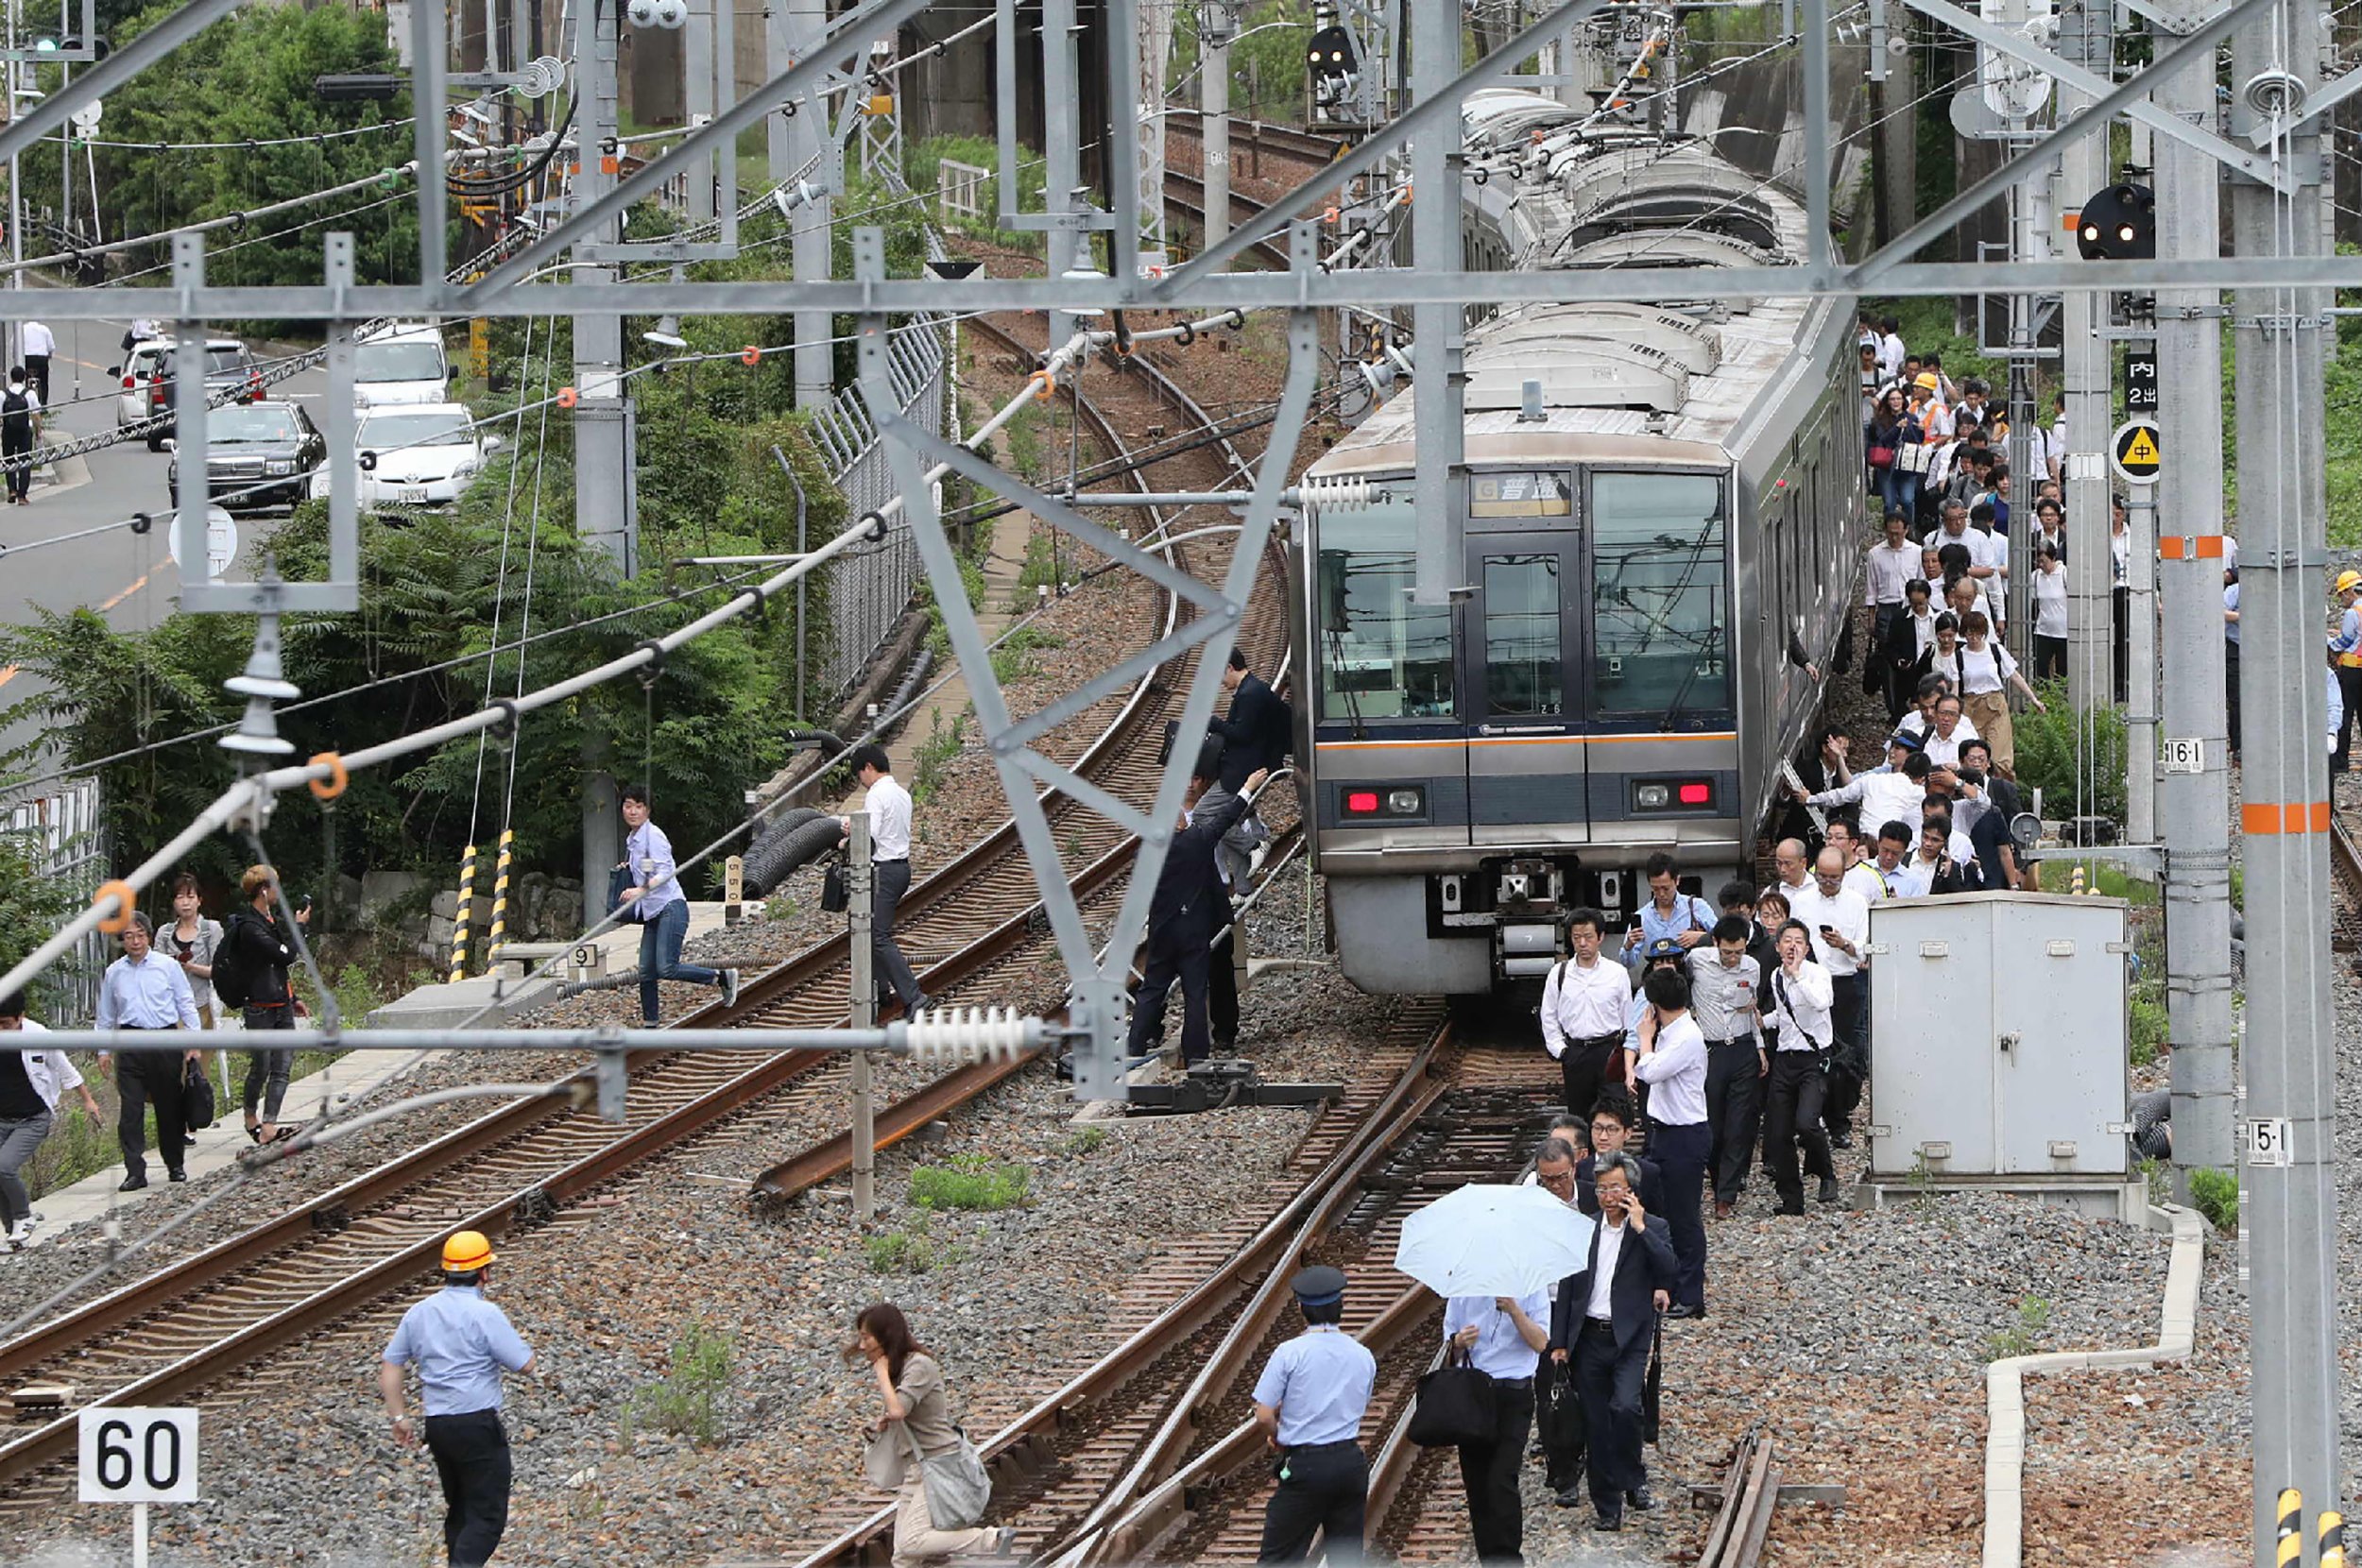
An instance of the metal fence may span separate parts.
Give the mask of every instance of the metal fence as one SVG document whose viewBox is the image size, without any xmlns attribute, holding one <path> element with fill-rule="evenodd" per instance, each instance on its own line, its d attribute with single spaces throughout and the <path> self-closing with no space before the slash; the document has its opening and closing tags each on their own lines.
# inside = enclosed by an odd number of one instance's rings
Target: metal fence
<svg viewBox="0 0 2362 1568">
<path fill-rule="evenodd" d="M 30 855 L 42 878 L 61 883 L 78 896 L 88 897 L 108 875 L 106 837 L 101 823 L 98 780 L 86 776 L 45 795 L 21 800 L 0 807 L 0 834 Z M 94 931 L 84 936 L 71 961 L 50 971 L 52 983 L 58 988 L 48 1022 L 55 1027 L 84 1024 L 94 1016 L 99 981 L 112 952 L 111 940 Z"/>
</svg>

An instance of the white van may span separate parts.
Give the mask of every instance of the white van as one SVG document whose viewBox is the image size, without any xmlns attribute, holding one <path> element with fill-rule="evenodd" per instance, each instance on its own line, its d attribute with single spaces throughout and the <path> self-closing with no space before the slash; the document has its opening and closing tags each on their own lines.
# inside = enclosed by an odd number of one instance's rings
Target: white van
<svg viewBox="0 0 2362 1568">
<path fill-rule="evenodd" d="M 453 371 L 446 358 L 438 327 L 427 322 L 399 322 L 390 324 L 359 340 L 355 347 L 355 406 L 360 409 L 392 405 L 438 404 L 447 401 Z"/>
</svg>

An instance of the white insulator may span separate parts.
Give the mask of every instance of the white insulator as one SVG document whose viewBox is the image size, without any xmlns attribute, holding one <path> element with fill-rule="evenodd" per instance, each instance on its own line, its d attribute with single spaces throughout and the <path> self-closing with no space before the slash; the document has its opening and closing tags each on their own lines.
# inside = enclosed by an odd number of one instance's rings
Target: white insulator
<svg viewBox="0 0 2362 1568">
<path fill-rule="evenodd" d="M 1366 475 L 1344 476 L 1307 476 L 1298 483 L 1298 497 L 1301 503 L 1325 511 L 1336 512 L 1364 510 L 1372 504 L 1371 485 Z"/>
<path fill-rule="evenodd" d="M 939 1064 L 1014 1060 L 1028 1048 L 1030 1031 L 1026 1018 L 1012 1008 L 969 1008 L 922 1011 L 905 1024 L 907 1050 L 914 1061 Z"/>
</svg>

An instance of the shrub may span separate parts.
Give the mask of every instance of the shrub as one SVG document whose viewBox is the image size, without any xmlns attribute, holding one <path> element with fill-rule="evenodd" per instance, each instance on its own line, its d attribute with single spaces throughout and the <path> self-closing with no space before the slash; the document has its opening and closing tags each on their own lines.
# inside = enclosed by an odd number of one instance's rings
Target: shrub
<svg viewBox="0 0 2362 1568">
<path fill-rule="evenodd" d="M 2051 1314 L 2051 1304 L 2045 1298 L 2030 1295 L 2020 1299 L 2015 1319 L 2008 1327 L 1991 1337 L 1987 1348 L 1989 1360 L 2003 1360 L 2030 1354 L 2035 1347 L 2038 1336 L 2046 1326 Z"/>
<path fill-rule="evenodd" d="M 659 1382 L 642 1387 L 632 1397 L 629 1415 L 658 1429 L 688 1438 L 694 1443 L 710 1446 L 721 1441 L 731 1378 L 734 1337 L 701 1323 L 692 1325 L 672 1346 L 670 1374 Z"/>
<path fill-rule="evenodd" d="M 2127 733 L 2121 709 L 2104 706 L 2079 716 L 2067 702 L 2063 683 L 2045 683 L 2041 690 L 2049 712 L 2025 711 L 2014 716 L 2015 769 L 2022 789 L 2043 791 L 2045 815 L 2056 818 L 2096 814 L 2122 824 L 2126 815 Z"/>
<path fill-rule="evenodd" d="M 2146 980 L 2135 985 L 2131 993 L 2129 1015 L 2129 1051 L 2131 1063 L 2138 1067 L 2155 1063 L 2160 1050 L 2169 1042 L 2169 1023 L 2161 980 Z"/>
<path fill-rule="evenodd" d="M 2238 1222 L 2239 1192 L 2237 1177 L 2232 1169 L 2199 1168 L 2190 1171 L 2189 1185 L 2193 1205 L 2224 1235 L 2235 1234 Z"/>
<path fill-rule="evenodd" d="M 911 1172 L 910 1200 L 918 1206 L 930 1209 L 999 1210 L 1022 1204 L 1026 1201 L 1031 1173 L 1025 1167 L 996 1164 L 984 1155 L 959 1155 L 940 1166 L 921 1167 Z"/>
<path fill-rule="evenodd" d="M 866 1248 L 872 1270 L 879 1274 L 929 1272 L 939 1261 L 934 1244 L 922 1226 L 910 1229 L 886 1232 L 866 1238 Z"/>
</svg>

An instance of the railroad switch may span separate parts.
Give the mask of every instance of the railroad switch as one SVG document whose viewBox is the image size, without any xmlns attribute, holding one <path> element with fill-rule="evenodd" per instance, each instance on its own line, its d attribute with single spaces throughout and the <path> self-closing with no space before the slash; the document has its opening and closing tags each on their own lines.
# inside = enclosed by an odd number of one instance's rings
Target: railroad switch
<svg viewBox="0 0 2362 1568">
<path fill-rule="evenodd" d="M 1178 1115 L 1250 1106 L 1314 1105 L 1337 1099 L 1343 1093 L 1342 1083 L 1269 1083 L 1261 1081 L 1254 1062 L 1242 1059 L 1212 1059 L 1190 1065 L 1184 1079 L 1176 1082 L 1131 1085 L 1128 1092 L 1128 1109 L 1132 1114 Z"/>
</svg>

